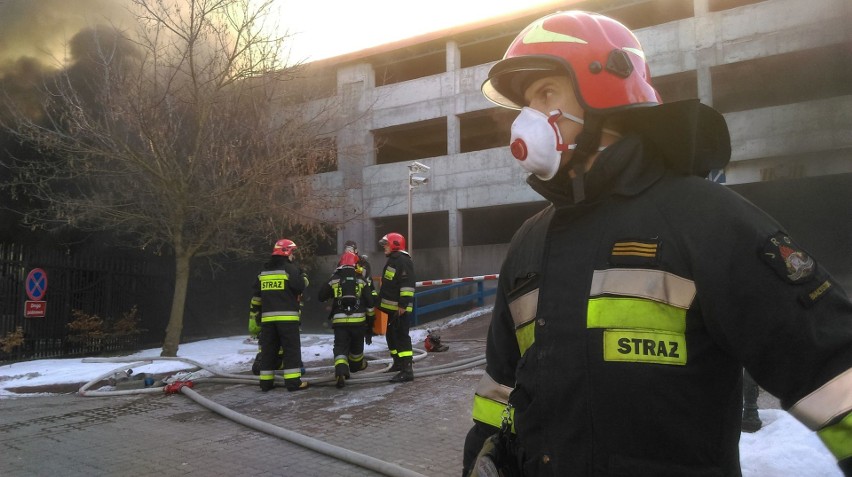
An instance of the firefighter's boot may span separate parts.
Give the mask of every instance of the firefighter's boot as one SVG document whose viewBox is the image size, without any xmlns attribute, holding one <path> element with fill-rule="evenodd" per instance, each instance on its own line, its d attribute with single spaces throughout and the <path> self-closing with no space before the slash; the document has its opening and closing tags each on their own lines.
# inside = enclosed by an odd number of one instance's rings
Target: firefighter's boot
<svg viewBox="0 0 852 477">
<path fill-rule="evenodd" d="M 398 372 L 402 371 L 402 366 L 400 358 L 399 358 L 395 355 L 393 355 L 393 365 L 386 371 L 384 372 Z"/>
<path fill-rule="evenodd" d="M 339 389 L 345 387 L 345 380 L 350 377 L 348 365 L 344 363 L 340 363 L 335 366 L 335 373 L 336 387 Z"/>
<path fill-rule="evenodd" d="M 266 392 L 271 391 L 274 387 L 274 380 L 270 379 L 261 379 L 259 382 L 260 387 L 261 391 Z"/>
<path fill-rule="evenodd" d="M 354 362 L 350 361 L 350 370 L 352 373 L 364 370 L 368 367 L 368 363 L 366 358 L 362 358 L 362 360 L 357 362 Z"/>
<path fill-rule="evenodd" d="M 287 391 L 292 392 L 304 390 L 308 388 L 309 386 L 308 382 L 299 380 L 292 380 L 292 382 L 288 382 L 285 386 L 286 386 Z"/>
<path fill-rule="evenodd" d="M 396 383 L 413 381 L 414 377 L 411 359 L 406 359 L 401 362 L 401 370 L 392 378 L 390 380 L 391 383 Z"/>
</svg>

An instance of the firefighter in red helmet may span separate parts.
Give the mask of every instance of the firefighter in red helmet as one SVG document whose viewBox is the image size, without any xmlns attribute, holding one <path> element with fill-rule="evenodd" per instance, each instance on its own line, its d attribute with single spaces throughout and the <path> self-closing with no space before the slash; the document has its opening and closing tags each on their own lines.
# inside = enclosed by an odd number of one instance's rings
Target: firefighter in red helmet
<svg viewBox="0 0 852 477">
<path fill-rule="evenodd" d="M 350 378 L 350 372 L 361 371 L 367 367 L 367 361 L 364 356 L 364 347 L 366 331 L 372 328 L 374 319 L 374 306 L 371 291 L 366 281 L 356 268 L 359 257 L 354 252 L 346 251 L 342 255 L 334 272 L 328 282 L 322 285 L 318 293 L 318 301 L 323 302 L 332 299 L 330 320 L 334 333 L 334 343 L 333 347 L 336 387 L 341 388 L 345 386 L 345 380 Z"/>
<path fill-rule="evenodd" d="M 260 351 L 260 387 L 262 391 L 270 391 L 274 386 L 274 376 L 279 349 L 283 349 L 283 374 L 285 387 L 289 391 L 305 390 L 309 384 L 301 379 L 300 308 L 300 298 L 308 283 L 308 278 L 295 262 L 296 244 L 291 240 L 282 238 L 275 243 L 269 260 L 255 280 L 254 291 L 251 301 L 251 314 L 259 321 L 260 329 L 259 337 Z"/>
<path fill-rule="evenodd" d="M 501 269 L 486 349 L 486 371 L 474 394 L 473 426 L 465 441 L 464 472 L 468 475 L 598 476 L 633 475 L 676 476 L 741 476 L 738 449 L 742 403 L 742 371 L 745 367 L 759 385 L 780 399 L 783 407 L 817 433 L 849 476 L 852 466 L 852 304 L 835 280 L 769 216 L 729 189 L 705 179 L 710 170 L 724 168 L 730 158 L 730 140 L 725 120 L 717 111 L 694 100 L 663 104 L 651 84 L 644 51 L 633 33 L 614 19 L 588 12 L 568 11 L 547 15 L 523 29 L 489 73 L 481 91 L 499 106 L 521 110 L 511 129 L 510 152 L 529 174 L 528 184 L 551 203 L 542 212 L 527 220 L 514 236 Z"/>
<path fill-rule="evenodd" d="M 415 280 L 413 262 L 407 251 L 405 239 L 401 234 L 393 232 L 382 237 L 378 244 L 383 248 L 387 261 L 382 272 L 378 306 L 388 317 L 388 323 L 386 337 L 389 351 L 393 359 L 393 364 L 390 370 L 398 373 L 389 380 L 393 382 L 405 382 L 414 380 L 412 363 L 413 355 L 411 339 L 409 334 L 410 322 L 410 314 L 413 310 Z"/>
</svg>

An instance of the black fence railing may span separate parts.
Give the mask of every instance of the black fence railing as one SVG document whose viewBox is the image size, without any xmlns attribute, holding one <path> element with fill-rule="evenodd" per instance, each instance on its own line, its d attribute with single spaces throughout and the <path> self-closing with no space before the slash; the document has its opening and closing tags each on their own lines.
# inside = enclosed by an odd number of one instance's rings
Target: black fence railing
<svg viewBox="0 0 852 477">
<path fill-rule="evenodd" d="M 0 243 L 0 340 L 5 340 L 6 346 L 0 346 L 0 363 L 34 359 L 92 355 L 138 349 L 143 338 L 137 333 L 118 335 L 108 333 L 97 339 L 74 336 L 68 326 L 74 319 L 74 311 L 101 318 L 107 327 L 134 309 L 141 323 L 144 314 L 162 300 L 162 284 L 165 280 L 161 269 L 151 265 L 146 257 L 110 256 L 103 251 L 77 253 L 64 249 L 49 249 L 13 243 Z M 27 293 L 27 278 L 34 268 L 44 271 L 46 288 L 39 301 L 43 301 L 43 316 L 25 316 L 26 302 L 31 300 Z"/>
</svg>

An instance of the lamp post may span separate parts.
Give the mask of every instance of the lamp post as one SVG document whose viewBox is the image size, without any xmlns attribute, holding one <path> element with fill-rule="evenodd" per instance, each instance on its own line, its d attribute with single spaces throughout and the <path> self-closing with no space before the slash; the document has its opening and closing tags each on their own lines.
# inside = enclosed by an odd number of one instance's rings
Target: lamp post
<svg viewBox="0 0 852 477">
<path fill-rule="evenodd" d="M 409 165 L 408 166 L 409 171 L 408 178 L 408 233 L 407 238 L 408 248 L 407 252 L 411 253 L 413 246 L 412 217 L 412 193 L 413 189 L 422 185 L 428 183 L 429 179 L 417 174 L 423 174 L 430 170 L 430 167 L 416 161 Z"/>
</svg>

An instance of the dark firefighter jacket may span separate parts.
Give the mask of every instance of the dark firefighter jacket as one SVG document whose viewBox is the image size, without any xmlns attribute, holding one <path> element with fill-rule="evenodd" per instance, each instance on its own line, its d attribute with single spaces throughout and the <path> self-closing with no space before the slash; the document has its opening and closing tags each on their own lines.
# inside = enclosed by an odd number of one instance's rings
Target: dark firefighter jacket
<svg viewBox="0 0 852 477">
<path fill-rule="evenodd" d="M 338 326 L 358 325 L 363 326 L 374 319 L 374 303 L 371 289 L 362 275 L 358 273 L 354 267 L 338 267 L 329 281 L 321 286 L 318 292 L 318 300 L 323 303 L 333 297 L 331 314 L 332 326 Z M 355 301 L 353 309 L 347 313 L 343 308 L 348 301 L 344 301 L 344 289 L 350 288 L 343 284 L 348 280 L 354 283 L 353 290 Z"/>
<path fill-rule="evenodd" d="M 381 286 L 379 296 L 379 309 L 392 316 L 401 308 L 410 313 L 413 309 L 413 303 L 415 287 L 415 280 L 412 259 L 406 251 L 394 251 L 389 255 L 381 276 Z"/>
<path fill-rule="evenodd" d="M 603 151 L 585 177 L 586 201 L 572 205 L 570 180 L 528 182 L 552 204 L 526 222 L 515 235 L 503 265 L 487 343 L 487 368 L 474 396 L 474 425 L 465 444 L 466 467 L 484 439 L 501 424 L 507 398 L 513 407 L 513 423 L 524 476 L 741 476 L 738 452 L 742 403 L 741 377 L 743 365 L 763 388 L 781 400 L 782 406 L 819 435 L 849 475 L 852 434 L 852 304 L 828 272 L 791 239 L 779 224 L 726 187 L 672 168 L 655 145 L 633 133 Z"/>
<path fill-rule="evenodd" d="M 273 256 L 264 266 L 263 270 L 258 276 L 254 285 L 254 291 L 251 301 L 251 314 L 259 314 L 260 323 L 285 322 L 300 323 L 300 296 L 308 284 L 307 276 L 301 271 L 299 267 L 285 257 Z"/>
</svg>

